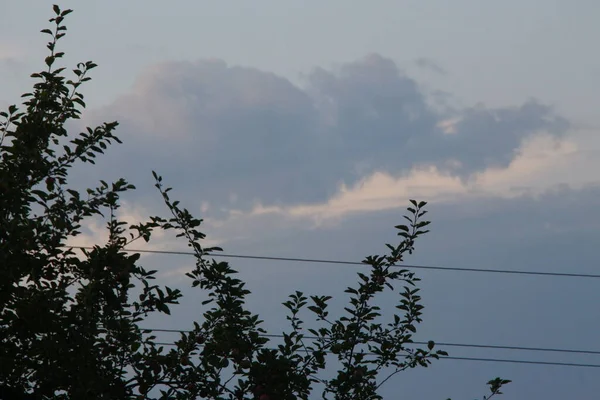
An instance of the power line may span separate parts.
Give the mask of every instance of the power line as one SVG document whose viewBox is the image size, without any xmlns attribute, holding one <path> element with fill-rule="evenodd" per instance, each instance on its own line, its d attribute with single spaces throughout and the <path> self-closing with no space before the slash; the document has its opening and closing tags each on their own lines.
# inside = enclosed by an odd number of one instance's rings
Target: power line
<svg viewBox="0 0 600 400">
<path fill-rule="evenodd" d="M 471 268 L 451 267 L 416 265 L 409 265 L 404 264 L 393 266 L 397 268 L 435 270 L 448 271 L 494 273 L 522 275 L 584 278 L 600 278 L 600 274 L 569 273 L 557 272 L 544 272 L 521 270 L 511 270 L 493 269 Z M 210 254 L 211 257 L 233 258 L 262 260 L 313 263 L 366 266 L 364 262 L 359 262 L 336 260 L 318 259 L 286 257 L 264 256 L 241 255 L 233 254 Z M 134 249 L 121 249 L 127 252 L 175 255 L 179 255 L 194 256 L 196 253 L 185 251 L 150 250 Z M 68 246 L 66 247 L 88 250 L 93 248 L 90 246 Z"/>
<path fill-rule="evenodd" d="M 435 342 L 436 345 L 441 346 L 455 347 L 472 348 L 497 349 L 508 350 L 533 351 L 534 352 L 554 352 L 576 354 L 596 355 L 600 355 L 600 351 L 552 348 L 533 347 L 515 346 L 489 345 L 442 342 Z M 189 333 L 192 331 L 186 330 L 141 328 L 142 331 L 162 332 L 169 333 Z M 263 337 L 279 338 L 283 338 L 283 335 L 279 334 L 262 334 Z M 414 341 L 409 344 L 426 345 L 429 343 L 427 342 Z M 319 338 L 313 336 L 304 336 L 304 338 L 314 340 Z"/>
<path fill-rule="evenodd" d="M 476 357 L 466 357 L 446 356 L 442 356 L 438 359 L 443 360 L 453 360 L 466 361 L 487 362 L 506 363 L 519 364 L 540 365 L 553 366 L 575 367 L 584 368 L 600 368 L 600 364 L 590 364 L 576 363 L 562 362 L 540 361 L 531 360 L 509 359 L 504 359 Z M 177 346 L 173 343 L 165 342 L 156 342 L 157 345 L 170 346 Z"/>
<path fill-rule="evenodd" d="M 569 367 L 592 368 L 600 368 L 600 364 L 584 364 L 578 363 L 556 362 L 535 361 L 531 360 L 500 359 L 490 358 L 463 357 L 462 357 L 445 356 L 440 358 L 441 360 L 446 359 L 454 360 L 475 361 L 486 362 L 509 363 L 521 364 L 540 365 L 565 366 Z"/>
</svg>

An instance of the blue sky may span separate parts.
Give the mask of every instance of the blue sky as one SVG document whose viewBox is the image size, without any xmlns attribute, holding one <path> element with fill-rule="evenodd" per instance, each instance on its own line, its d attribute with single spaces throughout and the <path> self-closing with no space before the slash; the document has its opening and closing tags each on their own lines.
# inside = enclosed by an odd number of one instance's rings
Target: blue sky
<svg viewBox="0 0 600 400">
<path fill-rule="evenodd" d="M 140 189 L 127 198 L 122 217 L 132 220 L 163 211 L 151 182 L 150 169 L 159 171 L 191 211 L 205 217 L 208 239 L 234 253 L 356 260 L 385 250 L 383 244 L 394 240 L 393 225 L 398 223 L 409 198 L 430 201 L 432 229 L 407 262 L 462 267 L 598 273 L 600 232 L 600 137 L 599 104 L 600 56 L 595 49 L 600 3 L 588 0 L 574 2 L 530 0 L 494 2 L 466 0 L 350 2 L 333 1 L 178 2 L 168 5 L 155 1 L 60 3 L 76 10 L 68 19 L 69 34 L 62 43 L 68 66 L 92 58 L 99 66 L 84 91 L 89 108 L 82 122 L 88 125 L 118 118 L 123 145 L 112 149 L 95 170 L 81 169 L 74 178 L 79 183 L 125 176 Z M 600 322 L 596 310 L 597 280 L 420 271 L 426 308 L 419 338 L 424 340 L 599 350 L 595 341 Z M 432 369 L 401 374 L 383 389 L 391 399 L 400 391 L 408 398 L 473 398 L 483 393 L 485 380 L 499 375 L 514 381 L 506 390 L 507 399 L 554 399 L 590 397 L 596 393 L 594 369 L 440 361 Z M 0 107 L 13 103 L 29 88 L 28 74 L 41 68 L 46 38 L 39 33 L 52 13 L 45 1 L 3 1 L 0 17 Z M 273 330 L 282 329 L 283 308 L 277 305 L 297 288 L 309 293 L 340 293 L 354 281 L 353 268 L 235 260 L 254 293 L 251 303 Z M 598 357 L 452 349 L 451 355 L 576 362 L 600 364 Z M 181 274 L 189 259 L 144 255 L 145 262 L 158 268 L 173 286 L 187 287 Z M 171 320 L 154 320 L 155 326 L 186 328 L 197 312 L 195 292 Z M 102 240 L 100 226 L 91 224 L 79 245 Z M 153 248 L 186 248 L 183 244 L 162 236 Z"/>
</svg>

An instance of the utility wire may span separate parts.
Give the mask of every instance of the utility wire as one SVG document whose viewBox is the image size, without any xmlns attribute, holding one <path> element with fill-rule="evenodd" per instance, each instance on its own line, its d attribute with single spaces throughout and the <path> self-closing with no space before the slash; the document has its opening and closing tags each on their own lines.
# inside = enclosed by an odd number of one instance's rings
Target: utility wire
<svg viewBox="0 0 600 400">
<path fill-rule="evenodd" d="M 531 347 L 515 346 L 489 345 L 457 343 L 443 342 L 434 342 L 438 346 L 458 347 L 471 348 L 498 349 L 509 350 L 534 351 L 535 352 L 555 352 L 577 354 L 600 355 L 600 351 L 552 348 Z M 189 330 L 163 329 L 155 329 L 148 328 L 140 330 L 144 331 L 161 332 L 172 333 L 189 333 Z M 283 338 L 283 335 L 279 334 L 262 334 L 263 337 L 279 338 Z M 414 341 L 409 344 L 426 345 L 429 343 L 427 342 Z M 304 336 L 304 338 L 314 340 L 319 338 L 313 336 Z"/>
<path fill-rule="evenodd" d="M 590 368 L 600 368 L 600 364 L 591 364 L 575 363 L 561 362 L 539 361 L 530 360 L 508 359 L 487 358 L 471 357 L 440 356 L 439 360 L 455 360 L 466 361 L 489 362 L 504 363 L 523 364 L 536 365 L 559 366 L 569 367 Z M 176 346 L 176 344 L 167 342 L 156 342 L 157 345 L 168 346 Z"/>
<path fill-rule="evenodd" d="M 536 361 L 530 360 L 501 359 L 489 358 L 463 357 L 444 356 L 439 358 L 442 360 L 445 359 L 455 360 L 474 361 L 486 362 L 509 363 L 539 365 L 565 366 L 569 367 L 592 368 L 600 368 L 600 364 L 585 364 L 577 363 L 555 362 Z"/>
<path fill-rule="evenodd" d="M 468 268 L 414 265 L 395 265 L 396 268 L 404 268 L 469 272 L 494 273 L 542 276 L 587 278 L 600 278 L 600 274 L 567 273 L 551 272 L 542 272 L 522 270 L 512 270 Z M 436 344 L 440 346 L 516 350 L 546 352 L 556 352 L 578 354 L 600 355 L 600 351 L 529 347 L 451 343 L 437 342 Z M 466 357 L 445 356 L 440 359 L 486 362 L 513 363 L 520 364 L 562 366 L 588 368 L 600 368 L 600 364 L 590 364 L 525 360 Z M 248 259 L 276 261 L 282 261 L 350 265 L 358 265 L 365 266 L 365 263 L 349 261 L 318 259 L 283 257 L 227 254 L 209 254 L 213 257 Z M 140 253 L 195 256 L 194 252 L 179 251 L 129 249 L 123 249 L 123 251 Z M 170 329 L 142 329 L 146 331 L 163 332 L 173 332 L 180 333 L 189 331 Z M 89 246 L 67 246 L 72 248 L 83 249 L 94 249 Z M 175 343 L 157 342 L 158 345 L 175 346 Z M 265 337 L 283 337 L 283 335 L 264 334 Z M 425 342 L 411 342 L 417 344 L 425 345 Z M 314 337 L 305 337 L 309 339 L 317 339 Z"/>
<path fill-rule="evenodd" d="M 397 268 L 435 270 L 469 272 L 494 273 L 522 275 L 563 277 L 588 278 L 600 278 L 600 274 L 569 273 L 559 272 L 544 272 L 521 270 L 485 269 L 479 268 L 444 267 L 438 266 L 410 265 L 403 264 L 393 266 Z M 211 252 L 210 257 L 234 258 L 262 260 L 313 263 L 350 265 L 356 265 L 367 266 L 362 262 L 357 262 L 336 260 L 301 258 L 266 256 L 238 255 L 234 254 L 212 254 Z M 179 255 L 194 256 L 196 253 L 184 251 L 150 250 L 136 249 L 123 249 L 123 251 L 129 252 L 174 255 Z M 89 250 L 94 248 L 89 246 L 65 246 L 72 248 Z"/>
</svg>

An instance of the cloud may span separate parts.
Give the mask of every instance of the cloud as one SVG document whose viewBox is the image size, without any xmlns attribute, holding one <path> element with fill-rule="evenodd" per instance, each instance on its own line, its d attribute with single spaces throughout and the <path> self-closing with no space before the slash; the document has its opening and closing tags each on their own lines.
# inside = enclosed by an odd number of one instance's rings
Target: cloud
<svg viewBox="0 0 600 400">
<path fill-rule="evenodd" d="M 88 120 L 120 120 L 118 133 L 126 144 L 108 156 L 103 172 L 125 173 L 135 181 L 147 179 L 150 169 L 156 169 L 185 195 L 211 204 L 211 210 L 238 208 L 247 209 L 258 203 L 273 207 L 302 203 L 322 203 L 336 195 L 339 187 L 362 185 L 372 177 L 396 177 L 414 174 L 434 174 L 446 185 L 463 185 L 491 168 L 509 168 L 526 141 L 540 135 L 560 143 L 570 128 L 569 122 L 550 107 L 533 100 L 515 107 L 489 108 L 481 105 L 442 115 L 432 107 L 417 82 L 403 73 L 393 61 L 376 54 L 344 65 L 336 72 L 318 68 L 311 71 L 306 87 L 295 86 L 286 79 L 257 69 L 231 66 L 220 60 L 202 60 L 194 62 L 172 62 L 155 65 L 139 76 L 134 86 L 111 105 L 88 114 Z"/>
<path fill-rule="evenodd" d="M 5 71 L 16 77 L 17 73 L 21 73 L 28 55 L 26 47 L 9 41 L 3 41 L 0 38 L 0 68 L 5 69 Z"/>
<path fill-rule="evenodd" d="M 25 51 L 23 47 L 19 46 L 14 43 L 6 41 L 0 41 L 0 61 L 15 61 L 21 59 L 25 56 Z"/>
<path fill-rule="evenodd" d="M 467 181 L 433 165 L 415 168 L 404 174 L 393 174 L 382 172 L 376 172 L 366 176 L 361 180 L 350 186 L 342 184 L 338 187 L 338 191 L 324 202 L 283 206 L 266 206 L 258 203 L 251 211 L 233 210 L 229 212 L 229 218 L 238 221 L 242 218 L 265 216 L 269 214 L 278 215 L 287 219 L 305 219 L 317 224 L 336 222 L 353 214 L 396 209 L 402 207 L 409 198 L 436 203 L 451 203 L 469 200 L 491 198 L 516 198 L 524 195 L 537 197 L 568 181 L 571 188 L 582 188 L 595 180 L 594 173 L 600 166 L 596 157 L 581 157 L 585 152 L 578 148 L 575 142 L 557 141 L 550 135 L 535 136 L 526 141 L 508 167 L 491 167 L 475 175 Z M 577 165 L 580 172 L 569 178 L 564 172 L 571 165 Z"/>
<path fill-rule="evenodd" d="M 440 75 L 447 75 L 447 71 L 434 61 L 426 57 L 420 57 L 415 60 L 415 63 L 418 67 L 429 70 L 436 73 Z"/>
<path fill-rule="evenodd" d="M 321 172 L 318 165 L 310 162 L 316 158 L 321 162 L 326 158 L 323 149 L 315 144 L 318 140 L 318 116 L 308 95 L 285 79 L 250 68 L 230 67 L 220 60 L 208 60 L 192 63 L 168 63 L 155 66 L 141 76 L 130 93 L 119 99 L 96 119 L 118 119 L 122 124 L 120 130 L 124 140 L 130 143 L 127 153 L 140 160 L 151 157 L 157 168 L 167 176 L 183 177 L 194 187 L 210 182 L 211 193 L 206 193 L 206 200 L 225 199 L 235 194 L 241 197 L 267 195 L 289 199 L 295 196 L 303 197 L 302 182 L 306 176 L 318 177 Z"/>
<path fill-rule="evenodd" d="M 488 167 L 507 167 L 515 157 L 520 147 L 526 139 L 538 134 L 548 134 L 556 138 L 564 137 L 570 126 L 569 122 L 564 118 L 556 115 L 550 107 L 531 100 L 518 107 L 508 107 L 497 109 L 489 109 L 481 105 L 464 110 L 459 117 L 452 121 L 444 120 L 442 128 L 445 135 L 437 135 L 429 140 L 418 144 L 415 150 L 418 153 L 429 151 L 436 154 L 436 158 L 444 160 L 453 159 L 459 162 L 458 167 L 454 170 L 464 176 L 469 176 L 475 171 L 480 171 Z"/>
<path fill-rule="evenodd" d="M 81 230 L 82 233 L 78 236 L 70 237 L 66 244 L 67 246 L 86 247 L 90 247 L 96 245 L 102 246 L 106 244 L 109 238 L 109 232 L 106 225 L 106 221 L 102 218 L 90 218 L 85 220 Z M 146 242 L 141 238 L 132 241 L 126 247 L 130 249 L 155 251 L 168 250 L 174 250 L 178 249 L 184 251 L 190 250 L 185 246 L 186 242 L 176 237 L 174 231 L 166 231 L 159 229 L 154 229 L 150 242 Z M 147 208 L 138 204 L 133 204 L 128 201 L 122 201 L 121 205 L 116 214 L 116 218 L 127 223 L 126 227 L 132 224 L 136 224 L 147 222 L 150 216 L 157 214 L 152 212 Z M 214 237 L 208 237 L 201 242 L 204 247 L 219 246 L 223 241 Z M 132 230 L 127 230 L 124 235 L 128 240 L 130 232 L 137 238 L 136 231 Z M 144 252 L 142 255 L 147 256 Z"/>
<path fill-rule="evenodd" d="M 342 170 L 348 171 L 360 163 L 371 170 L 376 169 L 405 168 L 410 167 L 410 161 L 405 159 L 407 148 L 412 141 L 433 135 L 439 118 L 428 105 L 416 81 L 402 74 L 394 62 L 378 55 L 373 54 L 361 60 L 344 65 L 338 75 L 320 68 L 315 70 L 310 77 L 310 92 L 319 104 L 327 104 L 320 109 L 330 123 L 326 133 L 331 138 L 329 155 L 330 159 L 338 161 Z M 346 179 L 353 178 L 347 175 Z"/>
</svg>

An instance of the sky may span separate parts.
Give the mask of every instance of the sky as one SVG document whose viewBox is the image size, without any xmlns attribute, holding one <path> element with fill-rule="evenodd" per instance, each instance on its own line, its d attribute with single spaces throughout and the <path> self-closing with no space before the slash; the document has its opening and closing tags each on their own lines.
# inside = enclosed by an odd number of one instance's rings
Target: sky
<svg viewBox="0 0 600 400">
<path fill-rule="evenodd" d="M 88 107 L 83 119 L 68 125 L 74 132 L 106 121 L 119 120 L 118 135 L 125 143 L 111 149 L 95 168 L 85 166 L 74 172 L 74 183 L 91 187 L 93 180 L 125 177 L 138 187 L 125 198 L 122 217 L 132 222 L 166 211 L 152 183 L 151 170 L 159 172 L 185 207 L 205 220 L 206 245 L 221 245 L 227 253 L 361 261 L 368 254 L 379 254 L 396 239 L 393 226 L 399 224 L 409 199 L 427 200 L 432 231 L 422 238 L 406 263 L 452 267 L 598 274 L 600 233 L 600 124 L 598 92 L 600 88 L 600 55 L 596 49 L 600 3 L 591 0 L 413 1 L 344 2 L 336 1 L 172 2 L 111 0 L 102 2 L 64 1 L 60 6 L 76 10 L 67 19 L 68 34 L 60 44 L 66 67 L 91 59 L 99 65 L 83 90 Z M 599 350 L 596 334 L 600 326 L 597 279 L 418 270 L 426 309 L 416 339 L 444 342 Z M 485 381 L 498 376 L 514 381 L 505 390 L 507 400 L 589 398 L 597 393 L 595 368 L 586 368 L 441 360 L 427 370 L 413 370 L 396 376 L 383 387 L 383 398 L 472 399 L 485 393 Z M 230 259 L 253 291 L 249 304 L 273 332 L 285 329 L 284 308 L 279 304 L 294 291 L 342 296 L 345 288 L 355 282 L 357 267 Z M 17 102 L 32 83 L 28 76 L 42 67 L 46 38 L 40 32 L 52 15 L 49 2 L 0 0 L 0 109 Z M 156 327 L 186 329 L 198 314 L 199 295 L 182 275 L 192 260 L 183 256 L 143 255 L 143 262 L 158 269 L 165 283 L 183 289 L 187 299 L 171 317 L 148 321 Z M 598 356 L 481 349 L 447 348 L 451 356 L 496 358 L 600 364 Z M 103 224 L 96 220 L 74 244 L 87 245 L 104 240 Z M 143 248 L 186 251 L 186 244 L 164 235 Z M 382 297 L 382 304 L 395 304 L 393 292 Z"/>
</svg>

